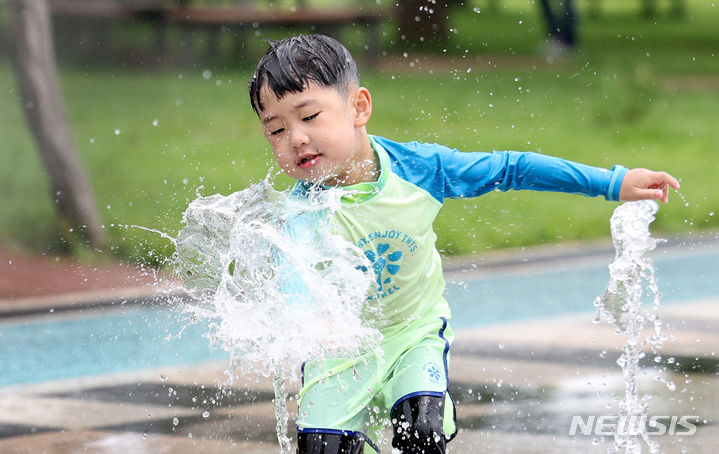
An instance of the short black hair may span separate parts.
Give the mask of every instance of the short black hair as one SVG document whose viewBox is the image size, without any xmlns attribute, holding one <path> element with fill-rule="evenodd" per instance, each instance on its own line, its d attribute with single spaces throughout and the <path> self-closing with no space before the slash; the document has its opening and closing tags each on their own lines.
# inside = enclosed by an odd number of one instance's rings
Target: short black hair
<svg viewBox="0 0 719 454">
<path fill-rule="evenodd" d="M 339 41 L 321 34 L 291 36 L 279 41 L 269 40 L 270 48 L 260 60 L 249 84 L 249 94 L 253 110 L 259 115 L 264 108 L 260 99 L 260 89 L 266 81 L 270 91 L 280 99 L 288 93 L 302 92 L 308 82 L 314 82 L 324 87 L 334 88 L 345 94 L 353 83 L 359 85 L 359 76 L 356 63 L 348 50 Z"/>
</svg>

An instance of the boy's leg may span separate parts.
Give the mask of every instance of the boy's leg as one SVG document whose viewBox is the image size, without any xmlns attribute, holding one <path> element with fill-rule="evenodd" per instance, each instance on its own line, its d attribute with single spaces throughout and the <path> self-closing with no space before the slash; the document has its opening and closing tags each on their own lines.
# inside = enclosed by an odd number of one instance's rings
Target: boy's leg
<svg viewBox="0 0 719 454">
<path fill-rule="evenodd" d="M 446 444 L 456 434 L 456 426 L 454 404 L 448 391 L 448 372 L 449 346 L 453 336 L 445 318 L 440 318 L 433 322 L 422 326 L 421 330 L 425 333 L 421 340 L 404 353 L 396 366 L 392 377 L 383 390 L 386 402 L 392 405 L 390 413 L 394 430 L 393 447 L 399 449 L 402 454 L 423 453 L 444 453 Z"/>
<path fill-rule="evenodd" d="M 446 450 L 446 441 L 443 425 L 444 415 L 444 397 L 424 395 L 418 395 L 404 400 L 395 407 L 391 416 L 393 424 L 394 434 L 392 441 L 392 446 L 403 454 L 444 454 Z"/>
<path fill-rule="evenodd" d="M 377 372 L 378 361 L 376 357 L 370 357 L 356 362 L 349 359 L 330 359 L 308 362 L 303 367 L 303 386 L 300 392 L 299 410 L 297 423 L 298 437 L 298 454 L 361 454 L 366 443 L 377 451 L 379 451 L 367 433 L 369 425 L 369 405 L 381 387 Z"/>
</svg>

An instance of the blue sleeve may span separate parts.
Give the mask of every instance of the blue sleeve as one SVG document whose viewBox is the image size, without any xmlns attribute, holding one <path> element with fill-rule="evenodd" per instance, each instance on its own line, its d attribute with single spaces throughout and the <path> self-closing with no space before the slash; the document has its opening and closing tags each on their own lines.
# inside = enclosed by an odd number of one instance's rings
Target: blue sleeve
<svg viewBox="0 0 719 454">
<path fill-rule="evenodd" d="M 482 152 L 463 152 L 440 145 L 414 142 L 403 144 L 375 137 L 376 141 L 387 151 L 393 164 L 393 168 L 399 176 L 423 188 L 441 202 L 446 198 L 456 198 L 475 197 L 496 189 L 502 191 L 521 190 L 550 191 L 581 194 L 593 197 L 602 195 L 609 201 L 618 201 L 620 186 L 627 169 L 617 165 L 611 170 L 594 167 L 536 153 L 511 151 L 486 153 Z"/>
</svg>

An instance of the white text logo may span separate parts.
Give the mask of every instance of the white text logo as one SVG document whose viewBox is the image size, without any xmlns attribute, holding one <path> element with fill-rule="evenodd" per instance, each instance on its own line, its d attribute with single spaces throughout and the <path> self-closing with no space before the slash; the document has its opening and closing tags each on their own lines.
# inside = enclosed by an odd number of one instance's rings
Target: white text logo
<svg viewBox="0 0 719 454">
<path fill-rule="evenodd" d="M 693 421 L 697 421 L 700 417 L 691 415 L 679 416 L 658 416 L 638 415 L 603 415 L 601 416 L 588 416 L 584 418 L 580 416 L 573 416 L 569 430 L 569 435 L 575 435 L 579 434 L 586 435 L 613 436 L 638 436 L 644 433 L 648 435 L 670 435 L 687 436 L 696 434 L 696 425 Z"/>
</svg>

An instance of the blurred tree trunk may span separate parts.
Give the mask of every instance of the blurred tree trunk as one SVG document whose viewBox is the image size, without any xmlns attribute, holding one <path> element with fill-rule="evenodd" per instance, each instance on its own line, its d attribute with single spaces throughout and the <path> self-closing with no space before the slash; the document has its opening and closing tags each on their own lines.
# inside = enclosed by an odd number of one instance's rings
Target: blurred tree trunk
<svg viewBox="0 0 719 454">
<path fill-rule="evenodd" d="M 66 118 L 63 101 L 56 73 L 50 14 L 46 0 L 11 0 L 11 47 L 14 65 L 23 108 L 29 125 L 50 178 L 52 194 L 56 201 L 62 226 L 84 236 L 93 248 L 104 244 L 104 236 L 99 221 L 90 187 L 76 155 L 74 141 Z"/>
</svg>

